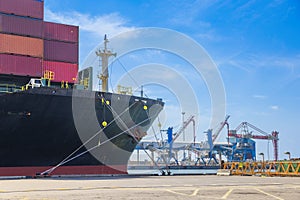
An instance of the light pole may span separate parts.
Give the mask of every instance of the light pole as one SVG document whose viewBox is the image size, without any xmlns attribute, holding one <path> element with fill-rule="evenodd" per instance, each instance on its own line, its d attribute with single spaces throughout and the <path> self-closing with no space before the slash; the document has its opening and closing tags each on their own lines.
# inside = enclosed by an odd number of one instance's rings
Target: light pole
<svg viewBox="0 0 300 200">
<path fill-rule="evenodd" d="M 182 114 L 182 126 L 183 128 L 184 126 L 184 122 L 185 124 L 184 119 L 185 112 L 180 113 Z M 182 131 L 183 137 L 183 141 L 185 141 L 185 132 L 184 128 L 183 129 L 183 133 Z M 184 149 L 183 154 L 183 158 L 185 161 L 186 157 L 186 153 Z"/>
<path fill-rule="evenodd" d="M 184 119 L 185 112 L 182 112 L 182 126 L 184 126 L 184 122 L 185 124 Z M 185 141 L 185 131 L 184 128 L 182 134 L 183 132 L 183 141 Z"/>
<path fill-rule="evenodd" d="M 265 171 L 264 168 L 264 153 L 263 154 L 262 152 L 258 154 L 262 156 L 262 167 L 263 173 Z"/>
<path fill-rule="evenodd" d="M 291 160 L 291 153 L 289 152 L 285 152 L 283 153 L 288 155 L 288 159 Z"/>
</svg>

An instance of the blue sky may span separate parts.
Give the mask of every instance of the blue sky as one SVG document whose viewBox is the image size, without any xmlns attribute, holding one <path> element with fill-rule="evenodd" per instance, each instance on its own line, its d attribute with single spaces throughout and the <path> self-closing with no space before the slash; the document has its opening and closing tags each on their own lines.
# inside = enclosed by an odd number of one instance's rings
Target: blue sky
<svg viewBox="0 0 300 200">
<path fill-rule="evenodd" d="M 229 121 L 232 128 L 236 127 L 240 122 L 245 121 L 249 122 L 269 133 L 273 130 L 278 130 L 280 134 L 279 151 L 280 158 L 285 158 L 284 151 L 290 151 L 293 157 L 300 157 L 300 36 L 300 3 L 296 0 L 250 1 L 216 0 L 181 1 L 177 0 L 153 1 L 130 1 L 112 0 L 108 1 L 90 0 L 83 1 L 79 0 L 45 0 L 45 20 L 80 25 L 80 64 L 82 65 L 88 54 L 102 41 L 104 33 L 112 37 L 122 32 L 134 30 L 143 27 L 157 27 L 171 29 L 187 35 L 201 45 L 207 52 L 218 67 L 224 85 L 226 96 L 226 112 L 232 116 Z M 195 114 L 201 122 L 197 132 L 199 139 L 203 138 L 202 132 L 206 129 L 217 125 L 210 124 L 211 110 L 210 94 L 201 76 L 193 77 L 195 73 L 189 63 L 167 52 L 149 50 L 149 51 L 132 53 L 126 58 L 119 58 L 128 71 L 137 66 L 153 62 L 171 66 L 177 71 L 183 74 L 196 92 L 199 103 L 199 112 L 190 114 Z M 181 109 L 176 95 L 164 88 L 153 86 L 144 89 L 150 96 L 163 97 L 167 104 L 165 113 L 166 119 L 164 125 L 177 127 L 181 119 Z M 113 64 L 112 85 L 125 73 L 120 64 Z M 266 152 L 267 146 L 267 141 L 259 141 L 258 151 Z"/>
</svg>

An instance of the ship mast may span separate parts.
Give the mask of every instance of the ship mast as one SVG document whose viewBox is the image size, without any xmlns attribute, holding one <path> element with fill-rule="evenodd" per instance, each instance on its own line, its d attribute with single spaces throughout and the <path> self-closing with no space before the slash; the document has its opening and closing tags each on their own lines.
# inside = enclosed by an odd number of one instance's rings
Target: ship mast
<svg viewBox="0 0 300 200">
<path fill-rule="evenodd" d="M 115 58 L 116 54 L 111 51 L 107 49 L 107 43 L 110 41 L 107 38 L 106 34 L 105 33 L 104 40 L 104 49 L 102 50 L 98 49 L 100 50 L 96 51 L 96 55 L 100 57 L 102 62 L 102 73 L 98 75 L 98 77 L 101 81 L 102 85 L 102 92 L 108 92 L 108 76 L 109 78 L 108 69 L 108 61 L 109 57 L 114 56 Z"/>
</svg>

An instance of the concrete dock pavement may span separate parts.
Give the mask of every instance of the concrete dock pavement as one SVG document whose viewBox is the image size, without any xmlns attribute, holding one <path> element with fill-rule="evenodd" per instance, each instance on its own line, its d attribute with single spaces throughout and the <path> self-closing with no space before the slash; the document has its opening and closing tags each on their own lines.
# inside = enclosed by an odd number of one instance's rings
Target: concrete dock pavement
<svg viewBox="0 0 300 200">
<path fill-rule="evenodd" d="M 180 176 L 140 176 L 86 177 L 60 177 L 36 179 L 12 179 L 0 180 L 0 199 L 13 199 L 34 200 L 47 199 L 56 200 L 69 199 L 73 200 L 90 199 L 118 199 L 129 200 L 142 199 L 144 200 L 149 199 L 153 200 L 160 199 L 168 200 L 181 199 L 231 199 L 256 200 L 260 199 L 295 200 L 300 200 L 300 177 L 268 177 L 240 176 L 190 175 Z"/>
</svg>

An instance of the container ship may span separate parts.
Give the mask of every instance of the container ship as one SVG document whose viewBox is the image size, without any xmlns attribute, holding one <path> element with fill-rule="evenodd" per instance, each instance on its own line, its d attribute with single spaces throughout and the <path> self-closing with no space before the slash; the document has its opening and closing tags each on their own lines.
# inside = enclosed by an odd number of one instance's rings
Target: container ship
<svg viewBox="0 0 300 200">
<path fill-rule="evenodd" d="M 104 38 L 104 48 L 95 53 L 102 59 L 102 73 L 99 77 L 102 83 L 102 91 L 92 91 L 90 85 L 91 69 L 78 72 L 78 65 L 79 27 L 43 21 L 44 0 L 0 0 L 0 138 L 0 176 L 74 175 L 93 174 L 126 174 L 129 157 L 156 117 L 163 108 L 164 104 L 161 99 L 151 99 L 122 93 L 109 93 L 107 86 L 108 72 L 107 68 L 108 58 L 114 55 L 107 47 L 108 38 Z"/>
</svg>

